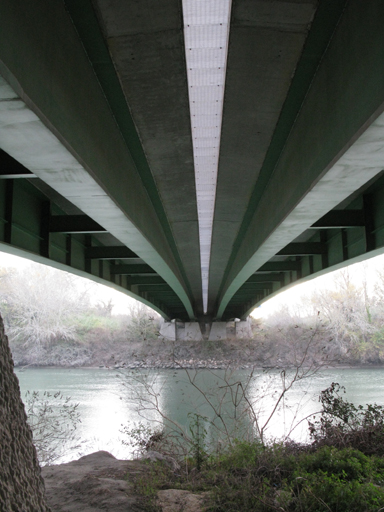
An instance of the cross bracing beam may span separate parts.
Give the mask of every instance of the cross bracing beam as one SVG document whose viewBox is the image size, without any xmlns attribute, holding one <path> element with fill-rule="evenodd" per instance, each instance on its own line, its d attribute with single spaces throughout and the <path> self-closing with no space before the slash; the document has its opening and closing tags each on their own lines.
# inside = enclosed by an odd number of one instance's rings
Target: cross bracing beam
<svg viewBox="0 0 384 512">
<path fill-rule="evenodd" d="M 155 276 L 143 276 L 137 275 L 139 276 L 127 276 L 127 284 L 130 285 L 152 285 L 150 286 L 161 285 L 159 286 L 166 284 L 166 282 L 161 277 Z"/>
<path fill-rule="evenodd" d="M 334 210 L 329 212 L 324 216 L 313 224 L 312 224 L 311 228 L 322 229 L 335 229 L 361 227 L 365 227 L 365 221 L 364 210 L 360 209 L 361 210 Z"/>
<path fill-rule="evenodd" d="M 160 298 L 164 298 L 173 300 L 173 299 L 178 303 L 180 303 L 180 299 L 177 296 L 173 291 L 169 289 L 156 292 L 156 290 L 148 289 L 143 291 L 139 285 L 139 290 L 141 293 L 145 293 L 151 296 Z"/>
<path fill-rule="evenodd" d="M 273 287 L 273 283 L 271 282 L 257 283 L 246 281 L 248 282 L 244 283 L 237 293 L 240 294 L 244 291 L 253 290 L 265 290 L 272 289 Z"/>
<path fill-rule="evenodd" d="M 170 291 L 174 294 L 170 288 L 169 285 L 163 284 L 159 285 L 143 284 L 139 284 L 138 287 L 139 291 L 145 291 L 163 294 L 161 293 Z"/>
<path fill-rule="evenodd" d="M 259 268 L 254 275 L 257 275 L 265 273 L 277 272 L 277 273 L 293 271 L 298 271 L 301 267 L 300 262 L 294 261 L 280 261 L 276 262 L 272 261 L 266 263 Z"/>
<path fill-rule="evenodd" d="M 105 233 L 107 229 L 105 229 L 91 218 L 85 215 L 54 215 L 49 217 L 49 231 L 52 233 Z"/>
<path fill-rule="evenodd" d="M 129 275 L 144 274 L 142 275 L 151 274 L 156 275 L 156 273 L 149 265 L 143 264 L 123 264 L 119 265 L 112 265 L 110 271 L 112 275 Z"/>
<path fill-rule="evenodd" d="M 304 243 L 290 243 L 276 254 L 279 256 L 296 256 L 294 255 L 300 256 L 320 254 L 327 254 L 327 248 L 326 244 L 319 242 L 308 242 Z"/>
<path fill-rule="evenodd" d="M 275 273 L 255 274 L 249 277 L 246 283 L 255 283 L 274 282 L 280 282 L 283 278 L 284 280 L 284 274 L 280 272 L 281 273 Z"/>
<path fill-rule="evenodd" d="M 13 179 L 28 178 L 32 178 L 36 177 L 33 173 L 26 168 L 1 149 L 0 150 L 0 179 Z"/>
<path fill-rule="evenodd" d="M 87 247 L 85 251 L 85 257 L 91 259 L 107 260 L 122 259 L 135 259 L 139 257 L 136 254 L 128 248 L 123 246 L 94 246 L 90 247 Z"/>
</svg>

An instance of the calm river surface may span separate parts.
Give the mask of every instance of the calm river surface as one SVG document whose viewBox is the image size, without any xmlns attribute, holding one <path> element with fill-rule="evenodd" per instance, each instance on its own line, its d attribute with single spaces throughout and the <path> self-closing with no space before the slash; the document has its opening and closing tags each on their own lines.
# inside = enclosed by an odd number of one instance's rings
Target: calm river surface
<svg viewBox="0 0 384 512">
<path fill-rule="evenodd" d="M 271 413 L 281 388 L 281 375 L 277 372 L 266 374 L 259 370 L 250 377 L 250 371 L 244 370 L 234 372 L 230 377 L 222 370 L 200 370 L 197 375 L 191 370 L 187 376 L 185 370 L 156 370 L 122 371 L 99 369 L 39 369 L 31 368 L 24 371 L 16 370 L 23 398 L 27 390 L 54 393 L 58 391 L 78 403 L 82 421 L 78 428 L 78 434 L 82 441 L 81 455 L 104 449 L 119 458 L 132 458 L 132 448 L 123 445 L 121 441 L 124 437 L 120 431 L 123 424 L 132 427 L 141 421 L 146 423 L 146 419 L 161 419 L 153 404 L 169 418 L 182 425 L 188 426 L 188 412 L 196 412 L 209 418 L 213 417 L 212 411 L 207 402 L 207 398 L 216 408 L 221 406 L 221 412 L 230 424 L 234 415 L 240 417 L 242 409 L 239 399 L 241 395 L 241 382 L 243 387 L 248 384 L 247 392 L 254 404 L 254 410 L 263 425 Z M 384 406 L 384 368 L 328 369 L 296 385 L 284 399 L 284 408 L 271 419 L 267 432 L 268 436 L 277 438 L 287 434 L 300 419 L 319 410 L 318 394 L 333 382 L 338 382 L 347 389 L 346 398 L 356 404 L 376 403 Z M 302 440 L 306 438 L 307 424 L 304 420 L 291 434 L 291 438 Z M 64 461 L 78 458 L 79 452 L 66 454 Z M 192 377 L 205 396 L 188 382 Z M 207 426 L 208 436 L 213 435 Z M 252 429 L 250 421 L 246 419 L 248 426 Z M 137 410 L 140 401 L 141 412 Z"/>
</svg>

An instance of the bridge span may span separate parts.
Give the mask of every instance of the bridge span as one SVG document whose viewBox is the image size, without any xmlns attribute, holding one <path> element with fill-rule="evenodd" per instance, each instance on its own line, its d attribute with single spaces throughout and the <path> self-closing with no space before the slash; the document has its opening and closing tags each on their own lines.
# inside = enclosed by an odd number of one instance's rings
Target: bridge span
<svg viewBox="0 0 384 512">
<path fill-rule="evenodd" d="M 0 248 L 109 284 L 153 307 L 167 320 L 208 323 L 245 318 L 256 305 L 292 284 L 383 252 L 384 242 L 384 1 L 378 0 L 159 0 L 1 0 L 0 9 Z"/>
</svg>

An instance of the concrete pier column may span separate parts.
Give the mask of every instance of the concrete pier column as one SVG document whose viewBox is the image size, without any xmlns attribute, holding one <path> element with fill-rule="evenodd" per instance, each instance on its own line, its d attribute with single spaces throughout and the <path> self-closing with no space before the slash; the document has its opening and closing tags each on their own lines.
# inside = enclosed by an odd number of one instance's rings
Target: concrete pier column
<svg viewBox="0 0 384 512">
<path fill-rule="evenodd" d="M 177 337 L 176 332 L 176 322 L 167 322 L 165 321 L 161 323 L 160 328 L 160 337 L 162 337 L 168 340 L 172 341 L 176 341 Z"/>
<path fill-rule="evenodd" d="M 247 319 L 244 321 L 235 322 L 236 336 L 237 339 L 248 339 L 252 337 L 252 333 L 250 320 L 248 316 Z"/>
<path fill-rule="evenodd" d="M 178 324 L 177 333 L 177 340 L 202 341 L 203 338 L 199 323 L 197 322 L 185 322 L 181 329 Z"/>
<path fill-rule="evenodd" d="M 226 334 L 226 322 L 213 322 L 211 328 L 211 330 L 209 336 L 208 341 L 214 341 L 226 339 L 227 335 Z"/>
</svg>

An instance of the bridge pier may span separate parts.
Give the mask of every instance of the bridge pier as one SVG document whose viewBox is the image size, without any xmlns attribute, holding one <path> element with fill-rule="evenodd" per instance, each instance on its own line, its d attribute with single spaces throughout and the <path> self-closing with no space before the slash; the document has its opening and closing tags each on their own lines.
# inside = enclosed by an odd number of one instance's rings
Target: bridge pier
<svg viewBox="0 0 384 512">
<path fill-rule="evenodd" d="M 176 333 L 176 322 L 171 322 L 163 321 L 160 326 L 159 333 L 160 331 L 160 338 L 163 338 L 170 341 L 176 341 L 177 338 Z"/>
<path fill-rule="evenodd" d="M 207 324 L 200 324 L 197 322 L 182 322 L 174 320 L 170 322 L 166 321 L 162 321 L 160 328 L 160 337 L 170 341 L 180 341 L 184 340 L 195 341 L 203 341 L 203 339 L 207 339 L 209 341 L 215 341 L 224 340 L 229 338 L 248 339 L 252 336 L 251 325 L 249 317 L 244 321 L 234 322 L 235 326 L 233 330 L 233 322 L 213 322 L 211 325 L 208 336 L 206 336 L 206 332 L 201 332 Z"/>
<path fill-rule="evenodd" d="M 249 317 L 246 317 L 248 318 L 244 321 L 235 322 L 235 335 L 237 339 L 247 339 L 251 338 L 252 335 L 251 324 Z"/>
<path fill-rule="evenodd" d="M 213 322 L 211 326 L 211 329 L 209 335 L 208 341 L 217 341 L 227 339 L 227 323 L 225 322 Z"/>
<path fill-rule="evenodd" d="M 177 323 L 177 340 L 203 341 L 203 338 L 200 325 L 198 322 L 187 322 L 183 323 Z"/>
</svg>

